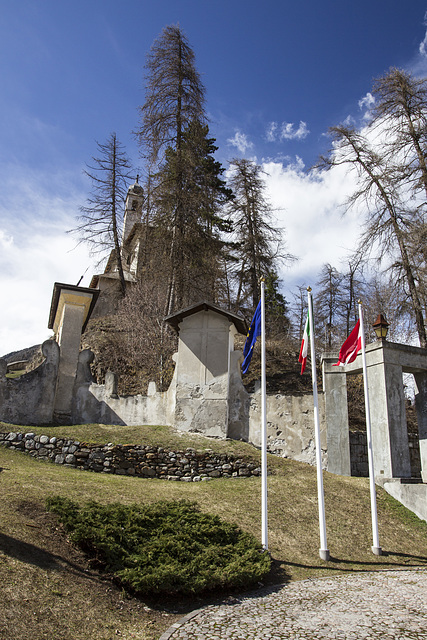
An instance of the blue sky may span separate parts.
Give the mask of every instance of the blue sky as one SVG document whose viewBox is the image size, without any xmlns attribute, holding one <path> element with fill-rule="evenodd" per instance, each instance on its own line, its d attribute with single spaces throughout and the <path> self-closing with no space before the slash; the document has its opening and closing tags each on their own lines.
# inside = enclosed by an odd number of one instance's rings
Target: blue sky
<svg viewBox="0 0 427 640">
<path fill-rule="evenodd" d="M 338 173 L 317 185 L 307 170 L 328 147 L 327 128 L 350 116 L 361 124 L 373 79 L 396 65 L 424 77 L 427 73 L 425 50 L 427 0 L 359 0 L 356 4 L 335 0 L 264 1 L 238 0 L 207 2 L 203 0 L 85 0 L 1 0 L 0 27 L 0 292 L 2 303 L 0 318 L 0 355 L 48 338 L 47 320 L 54 281 L 75 283 L 86 269 L 85 285 L 94 269 L 85 247 L 74 248 L 75 242 L 64 232 L 72 226 L 80 205 L 84 204 L 90 187 L 82 171 L 96 150 L 95 140 L 104 142 L 114 130 L 137 166 L 142 166 L 132 132 L 138 125 L 138 106 L 144 102 L 144 65 L 146 53 L 165 25 L 179 23 L 195 52 L 197 67 L 205 83 L 211 132 L 219 144 L 218 157 L 224 164 L 236 155 L 254 158 L 265 167 L 268 193 L 274 206 L 281 210 L 277 224 L 286 228 L 288 250 L 300 257 L 298 263 L 283 272 L 284 287 L 315 281 L 319 269 L 326 260 L 336 264 L 353 244 L 361 221 L 350 215 L 343 220 L 338 210 L 347 185 Z"/>
</svg>

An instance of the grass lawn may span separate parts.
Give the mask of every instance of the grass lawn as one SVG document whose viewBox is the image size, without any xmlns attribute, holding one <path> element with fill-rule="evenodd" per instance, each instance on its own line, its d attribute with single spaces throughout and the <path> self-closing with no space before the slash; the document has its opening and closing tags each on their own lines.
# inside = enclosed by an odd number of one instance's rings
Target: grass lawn
<svg viewBox="0 0 427 640">
<path fill-rule="evenodd" d="M 111 640 L 115 638 L 154 640 L 169 626 L 187 611 L 203 606 L 209 599 L 194 598 L 185 600 L 136 599 L 119 590 L 108 577 L 94 570 L 80 551 L 71 546 L 53 514 L 46 512 L 45 501 L 48 496 L 61 495 L 84 501 L 92 499 L 102 502 L 140 503 L 183 498 L 197 502 L 203 511 L 215 514 L 260 537 L 261 485 L 260 478 L 219 479 L 201 483 L 183 483 L 85 472 L 37 461 L 25 454 L 0 448 L 1 483 L 2 499 L 0 503 L 0 640 L 57 640 Z M 316 470 L 309 465 L 269 456 L 270 475 L 268 481 L 269 547 L 274 562 L 272 571 L 265 583 L 271 584 L 339 573 L 401 567 L 427 566 L 427 523 L 420 520 L 382 490 L 377 490 L 380 544 L 386 554 L 377 558 L 371 552 L 372 538 L 368 479 L 341 477 L 324 472 L 325 503 L 328 543 L 332 559 L 329 563 L 320 560 L 317 501 Z M 97 425 L 48 428 L 14 428 L 0 423 L 1 431 L 18 430 L 67 436 L 87 442 L 150 443 L 181 449 L 190 446 L 200 450 L 224 451 L 259 460 L 259 452 L 246 443 L 213 440 L 186 434 L 180 436 L 166 427 L 109 427 Z"/>
</svg>

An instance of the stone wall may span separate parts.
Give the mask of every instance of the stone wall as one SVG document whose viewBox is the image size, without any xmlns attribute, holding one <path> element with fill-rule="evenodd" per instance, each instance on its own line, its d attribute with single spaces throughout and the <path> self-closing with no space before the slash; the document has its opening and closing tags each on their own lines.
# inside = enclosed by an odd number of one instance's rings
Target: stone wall
<svg viewBox="0 0 427 640">
<path fill-rule="evenodd" d="M 228 478 L 259 476 L 261 472 L 259 466 L 254 462 L 236 458 L 226 454 L 216 454 L 211 451 L 199 452 L 191 448 L 180 451 L 173 451 L 159 447 L 139 445 L 115 445 L 111 444 L 100 446 L 67 439 L 29 433 L 10 433 L 0 433 L 0 445 L 27 453 L 33 457 L 45 461 L 79 469 L 112 474 L 164 479 L 172 481 L 197 482 L 221 477 Z"/>
<path fill-rule="evenodd" d="M 351 469 L 351 476 L 366 477 L 369 475 L 368 465 L 367 436 L 366 432 L 360 431 L 350 432 L 350 447 Z M 421 478 L 421 466 L 419 442 L 417 434 L 408 434 L 409 446 L 409 451 L 411 467 L 411 476 L 417 478 Z"/>
<path fill-rule="evenodd" d="M 6 378 L 7 364 L 5 360 L 0 359 L 0 420 L 14 424 L 24 424 L 31 425 L 52 423 L 53 417 L 55 394 L 60 355 L 57 343 L 48 339 L 42 346 L 42 352 L 45 358 L 44 362 L 36 369 L 14 379 Z"/>
<path fill-rule="evenodd" d="M 283 457 L 315 465 L 316 461 L 313 396 L 310 394 L 285 396 L 280 394 L 267 396 L 267 448 L 269 452 Z M 261 394 L 259 390 L 249 396 L 250 400 L 249 417 L 249 428 L 248 441 L 258 447 L 261 447 L 261 435 L 260 431 L 261 415 Z M 319 393 L 319 413 L 320 435 L 322 454 L 322 467 L 326 470 L 328 461 L 326 436 L 326 424 L 324 412 L 324 394 Z"/>
<path fill-rule="evenodd" d="M 174 386 L 164 393 L 157 392 L 155 384 L 150 382 L 147 395 L 118 397 L 116 376 L 108 371 L 104 385 L 93 383 L 90 367 L 93 355 L 88 349 L 79 353 L 77 369 L 73 390 L 70 423 L 75 424 L 88 424 L 93 423 L 127 425 L 151 425 L 162 424 L 176 427 L 176 395 Z M 54 422 L 55 378 L 58 366 L 59 352 L 58 345 L 51 340 L 42 345 L 46 356 L 49 351 L 49 356 L 38 369 L 15 380 L 5 379 L 6 363 L 0 373 L 0 420 L 16 425 L 46 425 Z M 312 394 L 299 396 L 267 395 L 267 444 L 269 452 L 285 457 L 315 464 L 313 404 Z M 253 394 L 248 394 L 238 373 L 238 352 L 231 352 L 234 373 L 230 378 L 230 396 L 234 400 L 222 402 L 224 411 L 228 407 L 228 432 L 221 436 L 245 441 L 261 447 L 261 395 L 259 390 Z M 194 415 L 192 420 L 188 419 L 185 430 L 218 436 L 222 432 L 215 427 L 219 412 L 210 412 L 216 401 L 210 385 L 198 385 L 191 392 L 191 403 L 187 402 L 187 409 L 192 408 Z M 324 469 L 327 461 L 323 395 L 319 394 L 322 453 Z"/>
</svg>

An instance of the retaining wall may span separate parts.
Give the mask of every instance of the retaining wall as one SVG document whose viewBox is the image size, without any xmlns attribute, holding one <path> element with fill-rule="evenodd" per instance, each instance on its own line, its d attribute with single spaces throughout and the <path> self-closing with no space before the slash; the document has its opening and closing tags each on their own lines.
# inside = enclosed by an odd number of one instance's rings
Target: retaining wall
<svg viewBox="0 0 427 640">
<path fill-rule="evenodd" d="M 33 432 L 23 433 L 0 433 L 0 445 L 27 453 L 35 458 L 49 462 L 84 470 L 111 474 L 164 479 L 172 481 L 197 482 L 221 477 L 230 478 L 257 476 L 261 474 L 260 466 L 253 462 L 235 458 L 227 454 L 216 454 L 210 451 L 200 452 L 190 448 L 180 451 L 174 451 L 158 447 L 139 445 L 115 445 L 111 444 L 100 446 L 63 438 L 51 437 L 47 435 L 37 435 Z"/>
<path fill-rule="evenodd" d="M 368 469 L 367 434 L 363 431 L 355 431 L 349 433 L 350 439 L 351 476 L 365 477 L 369 476 Z M 411 476 L 417 478 L 421 478 L 421 464 L 418 434 L 408 434 L 409 452 L 411 467 Z"/>
</svg>

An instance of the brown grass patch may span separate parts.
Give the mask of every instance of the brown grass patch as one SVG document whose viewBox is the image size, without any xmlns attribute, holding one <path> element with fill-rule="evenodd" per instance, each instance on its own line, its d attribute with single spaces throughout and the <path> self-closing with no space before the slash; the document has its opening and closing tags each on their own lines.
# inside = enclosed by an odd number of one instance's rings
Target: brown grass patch
<svg viewBox="0 0 427 640">
<path fill-rule="evenodd" d="M 36 640 L 60 638 L 78 640 L 111 640 L 118 637 L 154 640 L 184 612 L 202 606 L 207 600 L 196 599 L 174 602 L 164 600 L 152 602 L 127 597 L 105 576 L 94 571 L 80 552 L 71 546 L 52 515 L 45 513 L 44 502 L 48 496 L 60 494 L 82 501 L 93 499 L 103 502 L 143 503 L 182 498 L 198 502 L 202 510 L 219 516 L 260 537 L 260 507 L 261 485 L 259 478 L 214 480 L 204 483 L 181 483 L 90 473 L 39 462 L 24 454 L 0 448 L 2 500 L 0 504 L 0 577 L 2 605 L 0 612 L 0 640 Z M 378 488 L 378 510 L 380 543 L 386 555 L 378 557 L 371 553 L 372 539 L 370 513 L 369 484 L 367 479 L 342 477 L 324 473 L 328 545 L 333 561 L 326 563 L 320 559 L 317 503 L 316 470 L 308 465 L 269 456 L 269 464 L 273 472 L 268 480 L 269 502 L 269 548 L 274 560 L 274 568 L 266 582 L 271 583 L 358 571 L 414 566 L 427 566 L 427 523 L 421 521 Z M 260 453 L 242 443 L 209 441 L 210 448 L 238 446 L 242 452 L 258 457 Z"/>
</svg>

